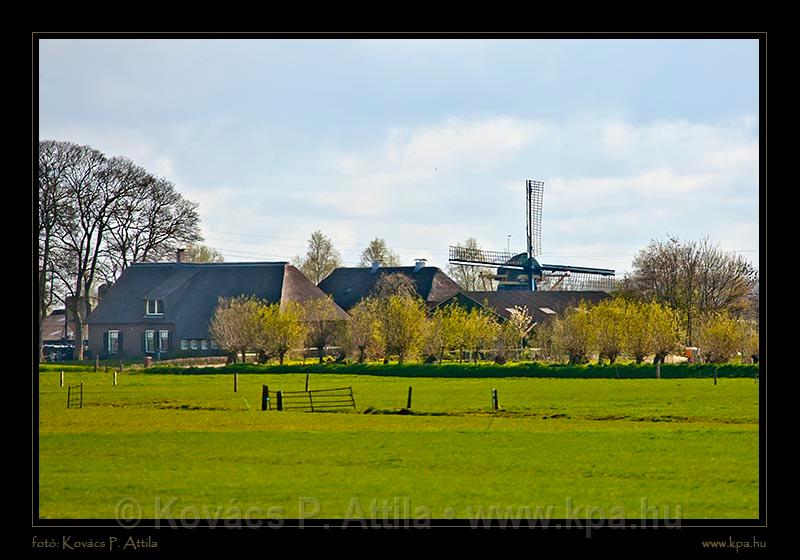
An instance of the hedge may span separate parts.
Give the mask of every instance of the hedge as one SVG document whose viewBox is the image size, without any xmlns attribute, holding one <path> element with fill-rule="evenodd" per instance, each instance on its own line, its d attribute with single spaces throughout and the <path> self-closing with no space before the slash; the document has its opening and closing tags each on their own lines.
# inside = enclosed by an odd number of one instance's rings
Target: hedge
<svg viewBox="0 0 800 560">
<path fill-rule="evenodd" d="M 406 365 L 392 364 L 354 364 L 318 363 L 281 365 L 233 364 L 222 367 L 190 367 L 186 368 L 163 366 L 155 366 L 141 371 L 154 374 L 202 374 L 257 373 L 286 374 L 319 373 L 405 377 L 480 378 L 526 377 L 531 378 L 617 378 L 640 379 L 655 377 L 655 366 L 651 364 L 594 365 L 578 365 L 544 364 L 534 362 L 502 365 L 490 364 L 410 364 Z M 756 378 L 759 374 L 759 366 L 748 364 L 662 364 L 661 369 L 661 378 L 712 378 L 716 369 L 718 377 L 737 378 Z"/>
</svg>

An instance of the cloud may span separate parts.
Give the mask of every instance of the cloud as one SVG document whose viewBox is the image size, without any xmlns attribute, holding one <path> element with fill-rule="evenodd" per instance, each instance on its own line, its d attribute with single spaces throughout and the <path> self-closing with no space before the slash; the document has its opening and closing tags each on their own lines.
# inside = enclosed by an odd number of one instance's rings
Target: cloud
<svg viewBox="0 0 800 560">
<path fill-rule="evenodd" d="M 313 204 L 335 209 L 344 216 L 367 218 L 379 218 L 411 205 L 421 206 L 439 196 L 442 191 L 450 191 L 466 172 L 490 170 L 514 157 L 534 143 L 542 139 L 546 127 L 542 123 L 502 116 L 477 119 L 463 119 L 451 118 L 431 125 L 412 128 L 397 128 L 387 131 L 381 144 L 376 147 L 354 152 L 336 152 L 323 155 L 322 162 L 328 169 L 322 188 L 309 193 L 306 199 Z"/>
<path fill-rule="evenodd" d="M 66 139 L 93 145 L 111 155 L 124 154 L 151 171 L 171 178 L 186 197 L 197 202 L 206 231 L 264 234 L 265 238 L 238 238 L 209 233 L 207 243 L 230 251 L 229 260 L 289 258 L 303 252 L 308 234 L 319 228 L 335 240 L 347 263 L 357 261 L 362 245 L 375 236 L 384 237 L 408 264 L 418 257 L 428 257 L 431 264 L 446 266 L 448 245 L 475 236 L 485 248 L 504 249 L 510 234 L 512 251 L 524 247 L 524 180 L 535 177 L 546 181 L 542 227 L 544 256 L 548 262 L 627 269 L 636 249 L 671 232 L 690 239 L 708 234 L 729 249 L 750 249 L 758 247 L 758 121 L 747 116 L 720 123 L 699 123 L 680 120 L 637 123 L 623 119 L 543 121 L 504 114 L 465 118 L 446 118 L 424 124 L 386 128 L 372 142 L 335 149 L 310 145 L 301 156 L 275 166 L 279 159 L 245 158 L 242 152 L 216 154 L 214 140 L 231 125 L 222 121 L 165 126 L 161 134 L 78 126 L 44 130 L 42 137 Z M 253 152 L 264 148 L 254 140 Z"/>
</svg>

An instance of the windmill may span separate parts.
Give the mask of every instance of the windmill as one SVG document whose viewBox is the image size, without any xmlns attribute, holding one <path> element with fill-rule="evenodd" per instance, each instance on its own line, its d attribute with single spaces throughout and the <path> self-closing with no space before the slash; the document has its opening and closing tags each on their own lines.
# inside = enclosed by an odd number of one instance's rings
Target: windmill
<svg viewBox="0 0 800 560">
<path fill-rule="evenodd" d="M 506 251 L 488 251 L 455 246 L 449 247 L 449 263 L 471 266 L 497 266 L 497 273 L 488 275 L 498 282 L 498 290 L 570 290 L 605 291 L 613 288 L 615 271 L 611 269 L 592 268 L 567 265 L 540 264 L 536 257 L 541 254 L 541 222 L 544 182 L 531 180 L 526 180 L 526 191 L 527 252 L 516 254 Z"/>
</svg>

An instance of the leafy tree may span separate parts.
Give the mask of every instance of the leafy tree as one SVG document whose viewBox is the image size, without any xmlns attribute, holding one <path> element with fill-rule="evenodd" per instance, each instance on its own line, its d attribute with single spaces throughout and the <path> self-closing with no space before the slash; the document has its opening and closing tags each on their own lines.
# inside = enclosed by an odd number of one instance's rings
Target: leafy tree
<svg viewBox="0 0 800 560">
<path fill-rule="evenodd" d="M 649 321 L 648 326 L 651 336 L 652 351 L 654 355 L 654 363 L 656 367 L 656 377 L 660 379 L 660 366 L 664 363 L 666 356 L 678 349 L 684 336 L 679 312 L 669 307 L 662 305 L 652 301 L 649 305 Z"/>
<path fill-rule="evenodd" d="M 626 319 L 627 331 L 625 339 L 625 352 L 634 358 L 636 364 L 641 364 L 646 356 L 653 352 L 652 334 L 650 330 L 651 314 L 650 306 L 644 302 L 628 302 Z"/>
<path fill-rule="evenodd" d="M 353 307 L 349 311 L 350 319 L 347 325 L 345 341 L 349 352 L 357 352 L 358 357 L 357 359 L 358 363 L 364 363 L 370 349 L 375 347 L 378 341 L 378 320 L 379 306 L 377 301 L 372 298 L 364 298 Z"/>
<path fill-rule="evenodd" d="M 308 300 L 303 304 L 304 316 L 307 328 L 309 346 L 318 350 L 319 363 L 323 363 L 325 347 L 333 345 L 342 332 L 344 320 L 340 315 L 332 298 L 328 296 Z"/>
<path fill-rule="evenodd" d="M 498 334 L 499 326 L 492 313 L 487 310 L 486 307 L 476 307 L 471 309 L 462 324 L 462 338 L 464 346 L 470 351 L 474 363 L 477 363 L 481 350 L 490 345 L 494 342 Z"/>
<path fill-rule="evenodd" d="M 538 355 L 542 358 L 549 360 L 555 359 L 557 355 L 557 351 L 554 336 L 554 322 L 547 322 L 549 323 L 538 324 L 532 332 L 532 344 L 538 347 Z"/>
<path fill-rule="evenodd" d="M 251 297 L 242 296 L 234 298 L 220 298 L 209 325 L 209 333 L 218 346 L 234 355 L 240 354 L 243 363 L 246 358 L 246 351 L 261 346 L 260 336 L 263 302 Z"/>
<path fill-rule="evenodd" d="M 496 355 L 495 362 L 502 364 L 509 360 L 511 356 L 511 352 L 520 342 L 519 333 L 509 320 L 498 326 L 495 342 Z"/>
<path fill-rule="evenodd" d="M 202 244 L 194 243 L 186 247 L 184 254 L 184 256 L 187 262 L 200 263 L 219 263 L 224 262 L 224 256 L 217 250 Z"/>
<path fill-rule="evenodd" d="M 338 250 L 335 249 L 331 240 L 324 235 L 322 231 L 318 230 L 313 232 L 308 242 L 308 248 L 305 257 L 294 257 L 293 264 L 310 280 L 315 284 L 318 284 L 336 268 L 341 265 L 341 256 Z"/>
<path fill-rule="evenodd" d="M 595 344 L 595 329 L 592 323 L 589 307 L 585 302 L 581 302 L 579 306 L 566 311 L 564 316 L 555 320 L 553 326 L 553 334 L 554 344 L 558 351 L 568 355 L 570 364 L 582 364 L 588 362 L 590 353 Z"/>
<path fill-rule="evenodd" d="M 628 305 L 622 298 L 614 298 L 601 301 L 590 309 L 590 319 L 595 328 L 594 340 L 599 352 L 598 362 L 601 363 L 603 358 L 607 358 L 612 366 L 618 357 L 624 350 L 626 346 L 626 338 L 630 331 L 628 311 Z"/>
<path fill-rule="evenodd" d="M 495 289 L 493 281 L 487 277 L 495 272 L 492 268 L 485 267 L 471 266 L 454 264 L 448 264 L 448 273 L 464 290 L 471 291 L 490 291 Z M 475 250 L 481 250 L 480 246 L 475 238 L 470 237 L 463 243 L 458 243 L 457 247 Z"/>
<path fill-rule="evenodd" d="M 307 337 L 307 327 L 304 322 L 304 311 L 300 303 L 290 301 L 260 306 L 258 316 L 259 320 L 257 337 L 260 354 L 265 357 L 278 355 L 279 364 L 283 365 L 286 354 L 294 348 L 301 347 Z"/>
<path fill-rule="evenodd" d="M 426 354 L 436 357 L 440 365 L 446 353 L 457 348 L 460 338 L 460 330 L 467 316 L 466 310 L 455 303 L 452 303 L 444 307 L 437 308 L 431 315 L 426 340 Z"/>
<path fill-rule="evenodd" d="M 734 317 L 727 313 L 719 312 L 707 317 L 701 325 L 699 336 L 700 348 L 705 357 L 705 361 L 712 363 L 724 363 L 730 360 L 737 352 L 747 345 L 751 332 L 750 325 L 744 320 Z"/>
<path fill-rule="evenodd" d="M 375 237 L 361 253 L 360 266 L 369 266 L 374 262 L 378 262 L 385 266 L 400 266 L 400 260 L 399 256 L 388 248 L 384 239 Z"/>
<path fill-rule="evenodd" d="M 421 298 L 412 297 L 401 295 L 393 295 L 377 300 L 380 306 L 378 328 L 378 333 L 386 363 L 390 355 L 397 355 L 399 364 L 403 364 L 406 359 L 413 358 L 421 348 L 424 339 L 425 329 L 425 306 Z"/>
</svg>

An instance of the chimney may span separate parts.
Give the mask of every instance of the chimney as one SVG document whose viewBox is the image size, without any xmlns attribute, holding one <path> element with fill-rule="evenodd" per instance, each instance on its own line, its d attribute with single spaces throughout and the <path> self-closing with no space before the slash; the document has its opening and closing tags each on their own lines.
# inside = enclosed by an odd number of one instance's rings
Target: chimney
<svg viewBox="0 0 800 560">
<path fill-rule="evenodd" d="M 372 263 L 370 273 L 376 273 L 378 270 L 380 265 L 380 261 L 374 260 Z"/>
<path fill-rule="evenodd" d="M 426 259 L 422 258 L 418 259 L 416 259 L 415 262 L 414 272 L 417 272 L 424 267 L 426 263 Z"/>
<path fill-rule="evenodd" d="M 99 301 L 103 299 L 106 295 L 110 289 L 111 285 L 110 283 L 105 283 L 98 286 L 98 290 L 97 299 Z"/>
<path fill-rule="evenodd" d="M 185 250 L 186 249 L 181 248 L 176 250 L 176 260 L 177 264 L 181 264 L 183 261 L 183 257 Z"/>
</svg>

